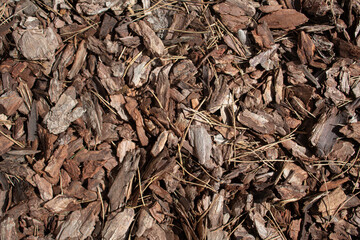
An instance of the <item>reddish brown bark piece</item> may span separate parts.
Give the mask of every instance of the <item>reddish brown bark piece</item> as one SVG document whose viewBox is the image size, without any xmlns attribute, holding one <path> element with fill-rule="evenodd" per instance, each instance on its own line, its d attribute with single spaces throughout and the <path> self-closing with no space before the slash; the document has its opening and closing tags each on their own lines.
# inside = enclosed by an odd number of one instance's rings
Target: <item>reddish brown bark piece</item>
<svg viewBox="0 0 360 240">
<path fill-rule="evenodd" d="M 151 150 L 151 154 L 155 157 L 162 151 L 165 146 L 165 144 L 167 141 L 168 136 L 169 132 L 167 131 L 163 131 L 159 136 L 157 140 L 153 146 Z"/>
<path fill-rule="evenodd" d="M 265 6 L 261 6 L 260 5 L 259 10 L 265 13 L 268 13 L 275 12 L 281 9 L 283 7 L 280 5 L 263 5 Z"/>
<path fill-rule="evenodd" d="M 343 127 L 340 131 L 340 132 L 346 136 L 355 140 L 360 143 L 360 122 L 355 122 L 357 123 L 352 123 L 348 125 Z"/>
<path fill-rule="evenodd" d="M 306 12 L 312 15 L 319 16 L 323 16 L 328 12 L 330 11 L 337 15 L 337 14 L 341 15 L 343 12 L 343 10 L 336 4 L 332 5 L 334 6 L 329 6 L 326 1 L 322 0 L 305 0 L 303 4 L 303 6 Z"/>
<path fill-rule="evenodd" d="M 170 73 L 170 81 L 172 82 L 181 81 L 188 82 L 193 80 L 195 75 L 197 72 L 197 70 L 192 61 L 188 60 L 182 60 L 173 65 L 173 66 Z"/>
<path fill-rule="evenodd" d="M 74 198 L 69 197 L 61 195 L 57 195 L 56 197 L 49 201 L 45 203 L 44 207 L 53 213 L 61 213 L 67 211 L 74 211 L 80 208 L 80 203 Z"/>
<path fill-rule="evenodd" d="M 2 155 L 6 153 L 11 147 L 14 143 L 14 142 L 5 137 L 6 136 L 0 135 L 0 155 Z"/>
<path fill-rule="evenodd" d="M 163 221 L 165 217 L 164 212 L 163 214 L 162 209 L 159 203 L 157 202 L 156 202 L 153 207 L 152 206 L 149 210 L 153 218 L 159 223 L 163 222 Z"/>
<path fill-rule="evenodd" d="M 152 191 L 160 197 L 167 201 L 167 202 L 171 204 L 173 201 L 170 194 L 164 189 L 159 186 L 158 182 L 154 182 L 156 183 L 152 183 L 149 187 Z"/>
<path fill-rule="evenodd" d="M 302 31 L 300 34 L 298 45 L 297 53 L 302 64 L 304 64 L 311 63 L 313 60 L 313 58 L 315 50 L 315 45 L 310 38 L 306 33 Z"/>
<path fill-rule="evenodd" d="M 142 146 L 147 146 L 149 142 L 145 132 L 144 127 L 143 119 L 141 114 L 137 108 L 138 105 L 136 100 L 132 98 L 128 97 L 127 96 L 125 107 L 127 111 L 132 118 L 135 122 L 136 124 L 136 128 L 139 139 Z"/>
<path fill-rule="evenodd" d="M 300 232 L 301 228 L 301 219 L 296 219 L 298 220 L 292 220 L 289 228 L 289 235 L 292 240 L 294 240 L 298 239 L 298 236 Z"/>
<path fill-rule="evenodd" d="M 79 44 L 79 45 L 78 49 L 76 53 L 74 62 L 71 69 L 68 73 L 68 77 L 69 79 L 73 79 L 80 70 L 86 59 L 87 53 L 86 44 L 84 40 Z"/>
<path fill-rule="evenodd" d="M 340 186 L 327 195 L 323 197 L 319 204 L 318 209 L 318 211 L 322 213 L 323 216 L 332 216 L 337 212 L 339 207 L 346 199 L 346 195 Z"/>
<path fill-rule="evenodd" d="M 245 29 L 250 23 L 251 22 L 249 17 L 247 16 L 238 16 L 240 17 L 229 15 L 221 15 L 221 18 L 224 23 L 229 29 L 232 32 L 236 32 L 241 29 Z"/>
<path fill-rule="evenodd" d="M 306 196 L 307 194 L 308 186 L 294 185 L 279 185 L 275 186 L 276 189 L 280 195 L 282 200 L 290 200 L 292 201 L 296 199 L 297 200 L 298 200 Z"/>
<path fill-rule="evenodd" d="M 332 150 L 330 154 L 328 155 L 329 159 L 337 161 L 341 161 L 345 162 L 349 160 L 356 152 L 355 153 L 354 145 L 348 141 L 343 141 L 338 139 L 336 143 L 334 145 Z"/>
<path fill-rule="evenodd" d="M 220 14 L 226 14 L 236 16 L 238 17 L 246 15 L 246 13 L 242 8 L 238 7 L 235 5 L 228 2 L 222 2 L 224 3 L 217 4 L 213 6 L 213 9 Z"/>
<path fill-rule="evenodd" d="M 213 8 L 216 12 L 220 14 L 223 24 L 228 27 L 230 31 L 235 32 L 240 29 L 244 29 L 250 23 L 249 20 L 249 16 L 247 16 L 249 12 L 247 11 L 245 6 L 240 7 L 235 4 L 239 3 L 241 2 L 233 2 L 227 1 L 213 6 Z M 245 9 L 241 8 L 244 7 Z"/>
<path fill-rule="evenodd" d="M 303 14 L 299 12 L 298 12 L 294 9 L 281 9 L 281 10 L 271 13 L 263 17 L 259 20 L 259 23 L 267 22 L 268 25 L 270 29 L 278 28 L 283 29 L 293 29 L 298 26 L 307 22 L 308 18 Z"/>
<path fill-rule="evenodd" d="M 8 91 L 0 96 L 0 112 L 3 113 L 4 113 L 9 116 L 13 115 L 19 108 L 23 102 L 22 98 L 19 95 L 16 91 Z"/>
<path fill-rule="evenodd" d="M 67 156 L 67 152 L 68 146 L 66 145 L 61 145 L 54 153 L 49 160 L 45 169 L 45 173 L 46 171 L 49 176 L 48 179 L 52 184 L 57 184 L 59 180 L 60 169 L 62 166 L 64 161 Z"/>
<path fill-rule="evenodd" d="M 310 158 L 308 152 L 308 151 L 305 147 L 298 144 L 294 141 L 289 139 L 290 140 L 285 140 L 285 141 L 281 143 L 287 150 L 291 151 L 291 152 L 293 156 L 301 159 L 306 160 Z"/>
<path fill-rule="evenodd" d="M 84 181 L 85 179 L 93 177 L 105 164 L 107 162 L 106 158 L 105 160 L 96 161 L 92 160 L 86 161 L 84 164 L 84 169 L 82 173 L 82 180 Z"/>
<path fill-rule="evenodd" d="M 152 54 L 157 57 L 160 57 L 166 54 L 167 52 L 162 41 L 160 39 L 150 27 L 150 26 L 145 23 L 144 21 L 140 20 L 141 21 L 130 24 L 131 27 L 133 31 L 134 31 L 143 38 L 144 43 L 148 50 L 150 50 Z"/>
<path fill-rule="evenodd" d="M 73 159 L 67 159 L 63 164 L 64 169 L 65 169 L 71 178 L 71 179 L 75 181 L 80 179 L 80 176 L 81 172 L 77 162 Z"/>
<path fill-rule="evenodd" d="M 19 62 L 21 63 L 17 63 L 13 68 L 12 71 L 11 75 L 12 73 L 12 77 L 16 78 L 21 73 L 27 68 L 28 64 L 27 62 Z"/>
<path fill-rule="evenodd" d="M 53 197 L 53 191 L 51 183 L 50 183 L 43 178 L 41 178 L 37 173 L 34 177 L 34 180 L 40 192 L 41 198 L 45 201 L 51 200 Z"/>
<path fill-rule="evenodd" d="M 276 127 L 270 115 L 269 115 L 264 112 L 253 113 L 247 110 L 244 110 L 246 111 L 239 113 L 238 118 L 239 122 L 252 129 L 261 133 L 271 134 L 275 132 Z"/>
<path fill-rule="evenodd" d="M 268 26 L 266 21 L 261 24 L 258 25 L 255 30 L 252 31 L 253 36 L 258 45 L 262 48 L 271 48 L 272 45 L 275 44 L 272 34 Z"/>
<path fill-rule="evenodd" d="M 350 180 L 349 179 L 348 177 L 345 178 L 336 180 L 324 183 L 323 184 L 320 188 L 319 191 L 326 191 L 334 189 L 340 186 L 344 183 Z"/>
<path fill-rule="evenodd" d="M 97 193 L 92 191 L 88 190 L 81 185 L 83 184 L 79 181 L 74 181 L 70 183 L 70 185 L 66 188 L 64 190 L 64 194 L 68 196 L 73 197 L 80 199 L 84 201 L 93 201 L 97 199 Z"/>
</svg>

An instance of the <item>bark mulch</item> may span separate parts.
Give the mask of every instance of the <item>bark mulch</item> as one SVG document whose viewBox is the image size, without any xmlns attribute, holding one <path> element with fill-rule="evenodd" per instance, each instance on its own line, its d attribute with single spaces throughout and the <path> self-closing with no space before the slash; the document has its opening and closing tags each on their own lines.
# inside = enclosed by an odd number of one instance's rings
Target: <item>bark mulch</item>
<svg viewBox="0 0 360 240">
<path fill-rule="evenodd" d="M 144 0 L 138 1 L 112 0 L 8 0 L 0 4 L 0 239 L 217 239 L 358 239 L 360 234 L 359 161 L 360 123 L 360 0 L 268 0 L 264 1 L 246 0 L 207 1 L 203 0 Z"/>
</svg>

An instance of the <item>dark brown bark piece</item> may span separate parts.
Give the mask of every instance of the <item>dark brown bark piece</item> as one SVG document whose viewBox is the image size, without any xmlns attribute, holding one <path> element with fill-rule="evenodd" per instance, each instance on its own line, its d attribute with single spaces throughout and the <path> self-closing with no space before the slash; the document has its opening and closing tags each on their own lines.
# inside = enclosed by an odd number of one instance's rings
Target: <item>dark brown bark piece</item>
<svg viewBox="0 0 360 240">
<path fill-rule="evenodd" d="M 100 38 L 100 39 L 104 39 L 113 29 L 117 23 L 117 20 L 113 17 L 108 14 L 105 14 L 104 18 L 101 25 L 99 34 Z"/>
<path fill-rule="evenodd" d="M 355 60 L 358 60 L 360 57 L 360 47 L 352 44 L 339 38 L 336 38 L 332 40 L 334 43 L 340 56 L 346 58 L 351 58 Z"/>
<path fill-rule="evenodd" d="M 335 128 L 340 125 L 345 123 L 346 117 L 343 113 L 339 112 L 336 108 L 332 108 L 327 111 L 320 116 L 318 123 L 314 127 L 311 134 L 310 141 L 312 145 L 316 147 L 318 156 L 325 156 L 330 152 L 338 137 Z"/>
<path fill-rule="evenodd" d="M 313 60 L 315 49 L 315 45 L 312 41 L 310 37 L 306 33 L 302 31 L 301 33 L 300 31 L 300 37 L 299 37 L 297 53 L 302 64 L 304 64 L 311 63 Z"/>
<path fill-rule="evenodd" d="M 192 82 L 192 81 L 194 77 L 197 72 L 197 70 L 192 61 L 188 60 L 182 60 L 173 65 L 173 66 L 170 73 L 170 79 L 171 83 L 175 83 L 177 81 Z"/>
<path fill-rule="evenodd" d="M 27 126 L 27 132 L 28 140 L 31 141 L 35 141 L 36 137 L 37 127 L 37 119 L 38 119 L 36 103 L 34 100 L 33 103 L 31 107 L 31 111 L 29 116 L 29 120 Z"/>
</svg>

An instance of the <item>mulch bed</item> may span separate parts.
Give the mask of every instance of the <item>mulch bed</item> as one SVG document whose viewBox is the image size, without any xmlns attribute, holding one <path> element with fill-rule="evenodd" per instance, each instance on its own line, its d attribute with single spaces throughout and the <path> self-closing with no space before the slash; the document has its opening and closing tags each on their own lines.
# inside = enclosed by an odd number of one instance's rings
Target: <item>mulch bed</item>
<svg viewBox="0 0 360 240">
<path fill-rule="evenodd" d="M 144 0 L 140 1 L 70 0 L 8 0 L 0 8 L 0 239 L 249 239 L 357 239 L 360 234 L 359 161 L 360 123 L 360 2 L 351 0 L 281 0 L 256 1 L 248 0 L 200 1 Z"/>
</svg>

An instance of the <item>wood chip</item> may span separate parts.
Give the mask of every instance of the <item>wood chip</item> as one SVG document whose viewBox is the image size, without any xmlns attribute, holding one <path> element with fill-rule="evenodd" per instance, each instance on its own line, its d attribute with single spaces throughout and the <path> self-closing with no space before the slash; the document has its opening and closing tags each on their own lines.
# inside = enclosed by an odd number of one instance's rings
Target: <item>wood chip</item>
<svg viewBox="0 0 360 240">
<path fill-rule="evenodd" d="M 76 92 L 74 87 L 69 87 L 61 96 L 59 100 L 56 104 L 51 110 L 44 118 L 44 123 L 46 124 L 49 131 L 54 134 L 58 134 L 64 132 L 69 126 L 72 122 L 79 118 L 84 114 L 85 110 L 81 107 L 76 107 L 78 102 L 76 99 Z"/>
<path fill-rule="evenodd" d="M 22 98 L 19 95 L 16 91 L 8 91 L 0 96 L 0 112 L 4 113 L 9 116 L 13 115 L 19 108 L 23 102 Z"/>
<path fill-rule="evenodd" d="M 95 221 L 97 220 L 97 216 L 100 211 L 100 202 L 91 202 L 86 208 L 72 212 L 69 217 L 60 227 L 59 233 L 57 234 L 56 238 L 60 240 L 64 239 L 75 238 L 83 240 L 91 236 L 95 226 Z"/>
<path fill-rule="evenodd" d="M 126 198 L 126 194 L 131 186 L 132 179 L 136 173 L 138 166 L 140 158 L 140 150 L 133 150 L 135 151 L 128 152 L 124 160 L 123 164 L 116 177 L 110 188 L 108 195 L 110 202 L 111 211 L 116 210 L 124 206 Z"/>
<path fill-rule="evenodd" d="M 303 14 L 298 12 L 294 9 L 280 9 L 279 11 L 273 12 L 259 19 L 259 23 L 267 22 L 268 25 L 270 29 L 276 28 L 285 29 L 289 29 L 289 30 L 293 29 L 298 26 L 307 22 L 308 18 Z M 287 22 L 282 20 L 287 19 Z"/>
<path fill-rule="evenodd" d="M 202 126 L 193 126 L 190 128 L 189 135 L 189 139 L 191 144 L 194 148 L 194 154 L 202 165 L 211 170 L 214 166 L 211 159 L 210 158 L 212 146 L 212 140 L 206 129 Z"/>
<path fill-rule="evenodd" d="M 135 216 L 134 210 L 132 209 L 126 209 L 126 207 L 123 211 L 119 211 L 113 212 L 106 222 L 102 232 L 102 237 L 107 240 L 112 239 L 124 239 L 129 228 L 132 223 Z"/>
<path fill-rule="evenodd" d="M 339 187 L 337 188 L 327 195 L 323 197 L 319 204 L 318 208 L 319 212 L 321 212 L 324 217 L 328 216 L 332 216 L 340 209 L 338 209 L 341 205 L 346 199 L 346 195 L 342 189 L 343 188 Z"/>
<path fill-rule="evenodd" d="M 144 43 L 147 49 L 156 57 L 160 57 L 166 54 L 167 52 L 162 41 L 160 39 L 155 33 L 144 21 L 141 20 L 138 22 L 130 24 L 131 27 L 133 31 L 134 31 L 143 38 Z"/>
</svg>

